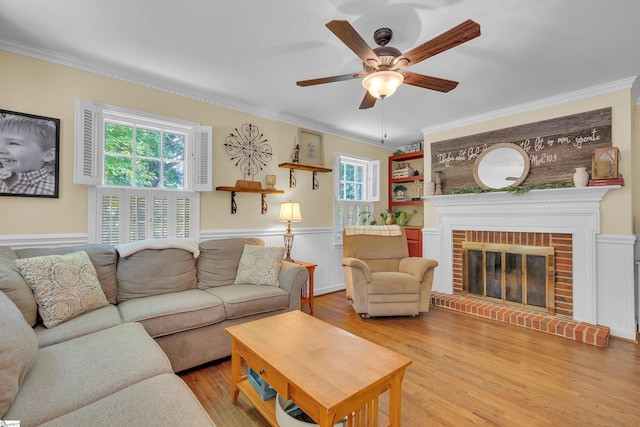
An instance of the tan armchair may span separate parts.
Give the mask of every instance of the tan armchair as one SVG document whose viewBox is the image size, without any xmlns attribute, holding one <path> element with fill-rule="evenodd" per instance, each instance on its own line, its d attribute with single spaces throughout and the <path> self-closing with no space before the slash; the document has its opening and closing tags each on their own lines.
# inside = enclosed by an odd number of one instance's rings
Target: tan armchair
<svg viewBox="0 0 640 427">
<path fill-rule="evenodd" d="M 351 302 L 356 312 L 363 317 L 388 316 L 414 316 L 429 309 L 434 270 L 438 264 L 436 260 L 417 257 L 409 257 L 406 235 L 404 229 L 398 226 L 374 226 L 370 227 L 345 227 L 342 234 L 343 240 L 343 257 L 342 264 L 345 270 L 347 297 Z M 365 233 L 394 234 L 396 235 L 374 235 Z"/>
</svg>

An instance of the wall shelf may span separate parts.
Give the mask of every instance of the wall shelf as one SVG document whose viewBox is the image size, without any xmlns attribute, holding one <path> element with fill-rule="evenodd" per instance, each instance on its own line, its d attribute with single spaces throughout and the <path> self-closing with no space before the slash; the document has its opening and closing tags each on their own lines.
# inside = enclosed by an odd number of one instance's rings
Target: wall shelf
<svg viewBox="0 0 640 427">
<path fill-rule="evenodd" d="M 235 199 L 236 193 L 239 192 L 261 194 L 262 198 L 261 209 L 261 214 L 266 214 L 268 207 L 266 201 L 266 194 L 284 194 L 284 190 L 276 190 L 257 188 L 232 186 L 218 186 L 215 190 L 222 191 L 227 191 L 231 192 L 231 214 L 235 214 L 237 211 L 237 205 Z"/>
<path fill-rule="evenodd" d="M 323 173 L 332 172 L 333 169 L 316 166 L 307 165 L 296 163 L 282 163 L 278 166 L 282 168 L 287 168 L 290 170 L 289 175 L 289 187 L 293 189 L 296 185 L 296 181 L 294 173 L 296 169 L 305 171 L 309 171 L 313 172 L 312 189 L 313 190 L 319 189 L 319 183 L 317 179 L 317 173 Z"/>
<path fill-rule="evenodd" d="M 415 160 L 422 160 L 424 156 L 424 151 L 416 151 L 418 152 L 413 152 L 390 156 L 388 160 L 388 206 L 391 211 L 395 205 L 422 205 L 423 201 L 415 201 L 410 199 L 403 201 L 393 201 L 393 188 L 395 184 L 406 183 L 412 183 L 416 181 L 424 182 L 425 178 L 424 175 L 414 175 L 410 174 L 409 176 L 393 178 L 393 171 L 395 170 L 395 166 L 399 163 L 403 163 Z"/>
</svg>

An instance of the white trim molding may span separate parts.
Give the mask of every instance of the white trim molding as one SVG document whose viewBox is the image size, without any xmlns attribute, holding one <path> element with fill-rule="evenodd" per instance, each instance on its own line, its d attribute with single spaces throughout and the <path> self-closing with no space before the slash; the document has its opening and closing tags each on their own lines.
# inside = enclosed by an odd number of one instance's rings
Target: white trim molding
<svg viewBox="0 0 640 427">
<path fill-rule="evenodd" d="M 536 190 L 520 195 L 502 192 L 424 197 L 436 206 L 437 236 L 424 235 L 424 240 L 433 240 L 425 243 L 425 256 L 433 256 L 433 246 L 437 247 L 436 258 L 440 264 L 436 271 L 433 289 L 437 291 L 452 294 L 453 288 L 452 231 L 458 230 L 505 231 L 563 233 L 570 233 L 573 237 L 573 246 L 574 320 L 598 324 L 597 297 L 597 273 L 596 238 L 600 229 L 600 202 L 608 191 L 619 188 L 619 186 L 595 187 Z"/>
<path fill-rule="evenodd" d="M 625 79 L 567 93 L 507 108 L 486 113 L 428 127 L 421 129 L 424 136 L 451 129 L 454 129 L 474 124 L 496 119 L 510 116 L 579 100 L 624 90 L 632 89 L 636 105 L 640 104 L 640 99 L 635 95 L 639 93 L 636 87 L 640 83 L 636 83 L 637 77 L 630 77 Z"/>
</svg>

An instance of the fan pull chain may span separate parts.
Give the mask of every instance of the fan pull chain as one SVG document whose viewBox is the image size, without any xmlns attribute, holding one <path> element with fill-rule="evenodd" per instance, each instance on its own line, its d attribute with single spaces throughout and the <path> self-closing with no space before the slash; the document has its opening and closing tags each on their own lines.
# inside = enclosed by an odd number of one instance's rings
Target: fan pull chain
<svg viewBox="0 0 640 427">
<path fill-rule="evenodd" d="M 387 139 L 386 124 L 386 103 L 384 102 L 385 98 L 381 98 L 382 106 L 382 137 L 380 143 L 384 144 L 386 137 Z"/>
</svg>

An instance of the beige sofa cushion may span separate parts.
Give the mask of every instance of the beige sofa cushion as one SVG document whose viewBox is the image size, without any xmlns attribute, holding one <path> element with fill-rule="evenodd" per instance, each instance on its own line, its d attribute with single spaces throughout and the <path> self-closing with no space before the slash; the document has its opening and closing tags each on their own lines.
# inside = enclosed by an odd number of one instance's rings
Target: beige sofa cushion
<svg viewBox="0 0 640 427">
<path fill-rule="evenodd" d="M 29 286 L 33 290 L 38 306 L 38 311 L 46 327 L 51 328 L 80 315 L 108 305 L 109 304 L 99 283 L 95 269 L 86 252 L 82 251 L 63 255 L 54 255 L 17 259 L 15 263 Z"/>
<path fill-rule="evenodd" d="M 227 239 L 208 240 L 200 243 L 200 256 L 197 261 L 198 288 L 202 289 L 233 284 L 235 279 L 238 266 L 245 245 L 264 246 L 264 241 L 258 238 L 233 238 Z"/>
<path fill-rule="evenodd" d="M 132 385 L 117 392 L 44 424 L 40 427 L 87 427 L 90 419 L 90 427 L 159 426 L 215 426 L 205 411 L 186 384 L 178 376 L 171 374 L 162 374 Z"/>
<path fill-rule="evenodd" d="M 228 286 L 210 288 L 205 291 L 216 296 L 222 300 L 225 307 L 226 319 L 233 319 L 281 309 L 287 309 L 289 305 L 289 294 L 281 288 L 272 286 L 236 285 L 226 285 Z"/>
<path fill-rule="evenodd" d="M 39 324 L 34 327 L 38 341 L 39 347 L 45 347 L 105 329 L 122 324 L 123 323 L 118 309 L 115 305 L 110 305 L 84 314 L 69 320 L 53 328 L 46 328 L 43 324 Z"/>
<path fill-rule="evenodd" d="M 117 252 L 113 246 L 101 244 L 91 244 L 87 245 L 83 245 L 53 248 L 37 248 L 15 249 L 19 258 L 24 258 L 40 256 L 59 255 L 82 251 L 87 253 L 95 269 L 103 291 L 109 303 L 115 304 L 117 292 L 116 271 Z"/>
<path fill-rule="evenodd" d="M 144 249 L 125 258 L 119 257 L 117 267 L 118 297 L 118 303 L 137 298 L 188 290 L 196 287 L 197 280 L 196 269 L 196 262 L 192 252 L 183 249 L 170 248 L 166 249 Z"/>
<path fill-rule="evenodd" d="M 25 377 L 35 361 L 38 348 L 36 336 L 30 325 L 27 324 L 21 312 L 9 298 L 0 291 L 0 419 L 6 419 L 5 414 L 16 397 Z"/>
<path fill-rule="evenodd" d="M 18 307 L 25 319 L 30 326 L 36 325 L 37 321 L 37 304 L 35 299 L 33 293 L 20 273 L 18 268 L 13 261 L 19 258 L 16 252 L 12 249 L 8 247 L 0 247 L 0 291 L 4 293 Z"/>
<path fill-rule="evenodd" d="M 160 374 L 173 372 L 169 361 L 165 354 L 139 323 L 127 323 L 40 349 L 37 354 L 36 359 L 11 407 L 5 415 L 5 419 L 20 420 L 23 426 L 35 426 L 63 415 L 117 392 L 131 385 Z"/>
<path fill-rule="evenodd" d="M 126 301 L 117 306 L 125 322 L 140 322 L 153 338 L 193 329 L 223 321 L 225 317 L 224 305 L 220 299 L 201 290 L 194 289 L 185 291 L 139 298 Z"/>
</svg>

